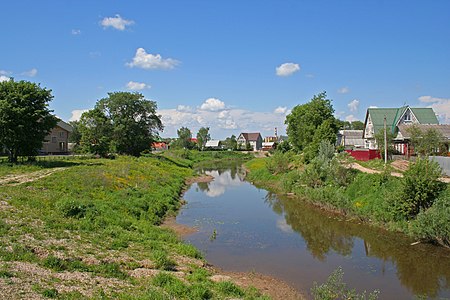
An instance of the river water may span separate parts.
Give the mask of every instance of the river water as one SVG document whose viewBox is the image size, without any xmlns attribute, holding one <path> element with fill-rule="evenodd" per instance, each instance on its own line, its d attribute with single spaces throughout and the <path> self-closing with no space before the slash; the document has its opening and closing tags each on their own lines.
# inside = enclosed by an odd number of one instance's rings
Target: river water
<svg viewBox="0 0 450 300">
<path fill-rule="evenodd" d="M 314 281 L 322 284 L 332 272 L 341 266 L 344 272 L 344 280 L 349 288 L 355 288 L 358 292 L 380 290 L 379 299 L 411 299 L 420 294 L 429 298 L 450 298 L 450 251 L 439 247 L 425 244 L 411 245 L 413 241 L 400 234 L 392 233 L 365 225 L 342 220 L 296 199 L 279 196 L 254 186 L 243 180 L 245 173 L 238 165 L 227 169 L 199 171 L 214 177 L 213 182 L 193 184 L 183 197 L 188 202 L 181 210 L 177 218 L 178 223 L 199 228 L 197 232 L 184 239 L 200 249 L 209 263 L 230 271 L 253 271 L 273 276 L 281 279 L 308 295 Z"/>
</svg>

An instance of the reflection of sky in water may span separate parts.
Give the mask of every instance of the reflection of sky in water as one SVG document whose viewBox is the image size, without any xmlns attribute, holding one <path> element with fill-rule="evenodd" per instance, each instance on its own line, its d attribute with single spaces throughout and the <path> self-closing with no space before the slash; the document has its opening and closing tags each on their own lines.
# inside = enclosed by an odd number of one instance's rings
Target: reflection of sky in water
<svg viewBox="0 0 450 300">
<path fill-rule="evenodd" d="M 221 174 L 220 175 L 218 171 L 205 171 L 205 174 L 214 177 L 213 181 L 208 183 L 208 189 L 204 193 L 210 197 L 217 197 L 225 193 L 226 188 L 232 186 L 238 186 L 242 184 L 241 180 L 237 176 L 233 179 L 231 175 L 231 172 L 226 172 Z"/>
<path fill-rule="evenodd" d="M 314 281 L 323 282 L 338 266 L 342 266 L 345 274 L 344 279 L 349 286 L 370 291 L 378 288 L 382 293 L 380 299 L 410 299 L 414 293 L 427 293 L 432 296 L 449 296 L 450 272 L 450 253 L 439 251 L 443 249 L 425 245 L 409 246 L 410 241 L 403 236 L 386 232 L 350 222 L 337 220 L 331 216 L 294 199 L 280 198 L 264 190 L 258 189 L 247 182 L 241 181 L 238 170 L 229 171 L 204 171 L 215 178 L 212 182 L 194 184 L 184 197 L 188 202 L 181 210 L 177 218 L 179 223 L 197 227 L 199 232 L 187 237 L 187 241 L 193 244 L 202 251 L 209 262 L 222 268 L 240 271 L 255 271 L 273 275 L 285 280 L 300 289 L 308 291 Z M 210 239 L 214 230 L 218 233 L 215 239 Z"/>
</svg>

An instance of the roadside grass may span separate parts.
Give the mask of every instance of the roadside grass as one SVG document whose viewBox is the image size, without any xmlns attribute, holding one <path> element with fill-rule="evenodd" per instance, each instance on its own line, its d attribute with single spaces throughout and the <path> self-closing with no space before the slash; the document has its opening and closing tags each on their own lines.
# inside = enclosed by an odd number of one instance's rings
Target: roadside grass
<svg viewBox="0 0 450 300">
<path fill-rule="evenodd" d="M 362 166 L 366 168 L 372 169 L 374 170 L 383 171 L 385 168 L 384 160 L 382 159 L 371 159 L 373 160 L 363 161 L 354 161 L 356 162 Z M 392 162 L 393 161 L 388 161 L 388 167 Z"/>
<path fill-rule="evenodd" d="M 202 255 L 196 248 L 180 241 L 173 231 L 159 227 L 167 215 L 175 215 L 180 205 L 179 199 L 187 178 L 193 176 L 192 162 L 184 164 L 175 160 L 180 158 L 164 159 L 151 155 L 142 158 L 120 157 L 114 160 L 102 159 L 76 159 L 62 162 L 68 168 L 36 181 L 14 186 L 0 186 L 0 279 L 14 277 L 17 293 L 27 285 L 30 272 L 25 266 L 50 271 L 50 277 L 42 281 L 37 289 L 31 289 L 29 297 L 39 295 L 50 298 L 55 297 L 65 299 L 91 298 L 148 299 L 166 299 L 176 297 L 180 299 L 228 299 L 231 292 L 224 291 L 222 284 L 209 281 L 207 270 L 203 268 Z M 86 283 L 72 279 L 67 282 L 58 278 L 58 274 L 67 272 L 75 275 L 80 273 L 106 280 L 117 280 L 108 284 L 96 284 L 86 287 Z M 0 164 L 0 173 L 9 174 L 8 168 L 17 173 L 25 173 L 62 164 L 52 162 L 48 165 L 19 165 L 11 167 Z M 242 290 L 243 299 L 267 299 L 252 290 Z M 148 269 L 152 275 L 135 275 Z M 198 262 L 190 265 L 183 261 Z M 71 286 L 71 291 L 67 293 L 67 285 Z M 10 267 L 20 268 L 13 272 Z M 162 277 L 159 281 L 151 276 Z M 179 256 L 184 257 L 181 261 L 176 260 Z M 209 158 L 205 155 L 198 160 Z"/>
</svg>

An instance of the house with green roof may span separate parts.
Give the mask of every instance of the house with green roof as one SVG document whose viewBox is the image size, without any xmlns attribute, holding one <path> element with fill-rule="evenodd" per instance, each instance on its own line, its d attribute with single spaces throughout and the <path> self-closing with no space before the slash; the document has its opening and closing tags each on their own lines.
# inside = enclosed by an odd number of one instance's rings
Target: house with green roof
<svg viewBox="0 0 450 300">
<path fill-rule="evenodd" d="M 399 108 L 368 108 L 366 114 L 364 125 L 363 137 L 365 142 L 365 147 L 371 149 L 378 149 L 378 147 L 374 136 L 379 132 L 383 130 L 384 126 L 384 118 L 386 118 L 386 122 L 387 130 L 391 132 L 395 137 L 398 134 L 398 125 L 427 124 L 439 124 L 437 117 L 432 108 L 413 108 L 408 106 L 404 106 Z M 396 149 L 401 153 L 407 145 L 395 145 Z"/>
</svg>

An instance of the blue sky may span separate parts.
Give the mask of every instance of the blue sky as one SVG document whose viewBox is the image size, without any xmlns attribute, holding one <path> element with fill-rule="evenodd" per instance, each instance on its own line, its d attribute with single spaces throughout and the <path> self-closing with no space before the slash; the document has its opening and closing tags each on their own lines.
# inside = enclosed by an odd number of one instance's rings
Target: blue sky
<svg viewBox="0 0 450 300">
<path fill-rule="evenodd" d="M 202 126 L 210 126 L 213 138 L 222 138 L 245 131 L 261 131 L 263 136 L 272 134 L 275 126 L 283 134 L 285 114 L 296 105 L 306 103 L 315 94 L 326 90 L 340 119 L 363 120 L 368 106 L 394 107 L 406 104 L 418 107 L 433 107 L 443 123 L 450 123 L 450 1 L 270 1 L 266 0 L 188 1 L 17 1 L 2 2 L 1 11 L 0 81 L 11 77 L 33 81 L 53 90 L 54 99 L 50 107 L 64 120 L 74 119 L 84 110 L 92 108 L 98 99 L 105 97 L 108 92 L 136 90 L 157 103 L 166 128 L 161 136 L 175 136 L 178 127 L 187 126 L 195 133 Z"/>
</svg>

